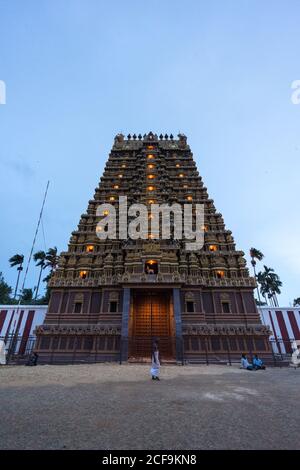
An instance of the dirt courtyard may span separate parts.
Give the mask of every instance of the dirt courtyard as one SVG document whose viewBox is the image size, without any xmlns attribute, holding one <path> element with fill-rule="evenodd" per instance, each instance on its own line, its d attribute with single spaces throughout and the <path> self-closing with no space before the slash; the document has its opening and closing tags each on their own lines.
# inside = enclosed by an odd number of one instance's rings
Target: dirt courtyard
<svg viewBox="0 0 300 470">
<path fill-rule="evenodd" d="M 92 364 L 63 366 L 48 365 L 35 367 L 15 366 L 0 366 L 0 449 L 172 449 L 300 449 L 300 410 L 299 397 L 300 371 L 289 368 L 252 372 L 240 370 L 237 366 L 162 366 L 160 382 L 150 381 L 149 366 L 143 365 Z"/>
</svg>

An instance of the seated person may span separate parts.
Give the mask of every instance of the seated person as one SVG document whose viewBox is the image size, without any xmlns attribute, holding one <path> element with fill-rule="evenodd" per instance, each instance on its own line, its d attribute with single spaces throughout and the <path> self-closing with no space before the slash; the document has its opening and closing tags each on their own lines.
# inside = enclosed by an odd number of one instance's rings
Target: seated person
<svg viewBox="0 0 300 470">
<path fill-rule="evenodd" d="M 249 363 L 245 354 L 243 354 L 241 358 L 241 368 L 244 369 L 249 370 L 253 370 L 253 366 Z"/>
<path fill-rule="evenodd" d="M 255 355 L 253 361 L 253 366 L 255 370 L 265 370 L 265 366 L 263 365 L 263 361 L 260 359 L 259 359 L 257 355 Z"/>
</svg>

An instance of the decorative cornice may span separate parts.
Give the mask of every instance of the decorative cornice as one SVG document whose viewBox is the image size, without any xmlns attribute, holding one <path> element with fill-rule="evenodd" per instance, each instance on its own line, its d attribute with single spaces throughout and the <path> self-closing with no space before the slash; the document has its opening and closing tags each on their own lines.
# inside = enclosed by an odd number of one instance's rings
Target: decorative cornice
<svg viewBox="0 0 300 470">
<path fill-rule="evenodd" d="M 52 278 L 49 282 L 49 287 L 53 288 L 64 287 L 73 287 L 77 288 L 82 287 L 88 288 L 93 287 L 98 287 L 110 285 L 121 285 L 125 283 L 166 283 L 173 284 L 174 282 L 201 287 L 213 287 L 236 288 L 244 287 L 255 288 L 256 284 L 254 278 L 249 277 L 234 279 L 217 279 L 193 276 L 187 276 L 184 274 L 166 274 L 160 273 L 157 275 L 147 275 L 143 273 L 139 274 L 124 273 L 119 275 L 109 276 L 105 277 L 81 279 Z"/>
<path fill-rule="evenodd" d="M 272 333 L 268 326 L 262 325 L 244 326 L 246 325 L 228 325 L 224 326 L 210 325 L 201 325 L 194 324 L 186 326 L 183 326 L 182 332 L 184 336 L 270 336 Z M 37 336 L 42 335 L 82 335 L 117 336 L 121 334 L 121 327 L 107 324 L 109 325 L 43 325 L 36 327 L 34 332 Z"/>
<path fill-rule="evenodd" d="M 121 327 L 113 325 L 41 325 L 37 326 L 34 332 L 37 335 L 111 335 L 115 336 L 121 334 Z"/>
<path fill-rule="evenodd" d="M 217 325 L 190 325 L 186 326 L 183 326 L 183 335 L 200 336 L 209 336 L 213 335 L 218 336 L 270 336 L 272 333 L 269 327 L 264 325 L 255 325 L 251 326 L 237 325 L 215 326 Z"/>
</svg>

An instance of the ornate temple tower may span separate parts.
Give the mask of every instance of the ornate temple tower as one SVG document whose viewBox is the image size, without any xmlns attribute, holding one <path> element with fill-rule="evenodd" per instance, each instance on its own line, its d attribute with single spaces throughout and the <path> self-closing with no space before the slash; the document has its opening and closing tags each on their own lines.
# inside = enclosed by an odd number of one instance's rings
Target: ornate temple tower
<svg viewBox="0 0 300 470">
<path fill-rule="evenodd" d="M 136 360 L 149 356 L 153 338 L 159 338 L 162 356 L 169 360 L 195 359 L 200 360 L 208 355 L 220 359 L 229 354 L 235 358 L 243 352 L 265 354 L 269 353 L 268 328 L 261 324 L 253 294 L 255 280 L 249 276 L 243 252 L 236 249 L 231 232 L 225 228 L 222 216 L 216 209 L 198 172 L 185 136 L 180 133 L 176 141 L 172 135 L 158 136 L 151 132 L 143 136 L 117 135 L 102 177 L 93 197 L 89 202 L 87 212 L 82 215 L 77 230 L 72 233 L 67 251 L 61 253 L 59 264 L 50 281 L 51 293 L 48 312 L 44 324 L 37 328 L 37 349 L 41 361 L 70 362 L 77 360 Z M 110 203 L 118 210 L 119 196 L 128 196 L 128 205 L 139 202 L 150 208 L 152 204 L 201 203 L 205 205 L 204 232 L 205 243 L 201 250 L 189 252 L 185 250 L 184 240 L 151 239 L 151 234 L 147 240 L 115 239 L 100 240 L 96 232 L 99 218 L 96 213 L 99 204 Z"/>
</svg>

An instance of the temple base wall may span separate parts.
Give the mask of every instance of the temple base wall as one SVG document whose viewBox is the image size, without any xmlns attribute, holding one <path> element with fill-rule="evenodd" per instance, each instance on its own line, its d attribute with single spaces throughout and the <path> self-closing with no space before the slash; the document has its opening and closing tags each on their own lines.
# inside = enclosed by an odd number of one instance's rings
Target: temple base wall
<svg viewBox="0 0 300 470">
<path fill-rule="evenodd" d="M 39 363 L 50 363 L 57 364 L 70 363 L 121 362 L 127 362 L 130 358 L 130 352 L 139 338 L 122 339 L 121 335 L 116 334 L 90 335 L 79 334 L 77 335 L 59 332 L 54 334 L 49 332 L 38 334 L 36 349 L 39 355 Z M 182 338 L 170 338 L 171 343 L 175 344 L 173 360 L 184 363 L 195 362 L 211 363 L 234 362 L 240 360 L 241 354 L 245 354 L 251 359 L 255 353 L 264 358 L 271 359 L 272 353 L 268 337 L 263 330 L 256 334 L 250 331 L 239 334 L 218 334 L 218 332 L 209 332 L 201 335 L 190 330 L 183 333 Z M 150 353 L 149 357 L 139 358 L 150 362 Z"/>
</svg>

